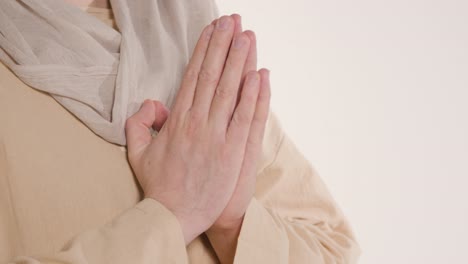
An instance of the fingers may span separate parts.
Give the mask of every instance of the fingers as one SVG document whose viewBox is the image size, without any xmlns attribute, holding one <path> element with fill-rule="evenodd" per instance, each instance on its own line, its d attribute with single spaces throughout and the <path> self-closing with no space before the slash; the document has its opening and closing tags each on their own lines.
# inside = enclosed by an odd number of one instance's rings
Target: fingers
<svg viewBox="0 0 468 264">
<path fill-rule="evenodd" d="M 252 120 L 251 124 L 245 152 L 243 168 L 250 170 L 240 174 L 242 175 L 256 175 L 256 163 L 261 152 L 262 148 L 262 144 L 264 136 L 265 128 L 268 117 L 270 106 L 271 91 L 270 86 L 269 71 L 265 69 L 261 69 L 259 72 L 261 79 L 259 94 L 257 99 L 255 113 Z"/>
<path fill-rule="evenodd" d="M 139 111 L 126 120 L 125 128 L 128 151 L 129 157 L 133 157 L 139 155 L 146 146 L 150 143 L 152 139 L 151 134 L 149 129 L 152 127 L 157 130 L 161 128 L 165 121 L 167 120 L 168 112 L 167 108 L 159 102 L 150 100 L 145 100 L 139 110 Z"/>
<path fill-rule="evenodd" d="M 210 113 L 209 115 L 210 119 L 216 122 L 220 122 L 225 121 L 226 126 L 223 128 L 226 128 L 231 118 L 232 112 L 237 98 L 244 66 L 246 61 L 249 50 L 250 40 L 246 34 L 241 33 L 234 38 L 220 81 L 211 104 Z"/>
<path fill-rule="evenodd" d="M 230 16 L 224 16 L 215 20 L 205 28 L 196 46 L 193 54 L 187 67 L 172 113 L 177 116 L 185 115 L 187 111 L 194 110 L 199 118 L 209 116 L 214 113 L 226 121 L 231 120 L 233 109 L 238 103 L 243 85 L 243 81 L 248 71 L 256 70 L 257 64 L 257 55 L 255 34 L 251 31 L 242 32 L 241 18 L 237 13 Z M 253 43 L 252 48 L 237 48 L 236 40 L 245 45 L 246 40 Z"/>
<path fill-rule="evenodd" d="M 198 113 L 204 114 L 208 114 L 212 99 L 217 86 L 220 79 L 232 39 L 234 32 L 234 22 L 231 16 L 222 16 L 217 22 L 204 60 L 201 67 L 198 77 L 198 81 L 192 108 Z"/>
<path fill-rule="evenodd" d="M 234 146 L 236 151 L 240 151 L 244 152 L 245 148 L 245 145 L 247 141 L 251 124 L 256 108 L 257 99 L 259 94 L 260 84 L 260 76 L 258 72 L 252 71 L 247 74 L 245 82 L 243 88 L 241 98 L 239 103 L 235 109 L 233 114 L 232 119 L 229 125 L 226 137 L 226 141 Z"/>
<path fill-rule="evenodd" d="M 242 79 L 241 81 L 243 82 L 247 73 L 250 71 L 256 71 L 257 69 L 257 54 L 256 41 L 256 37 L 254 32 L 250 30 L 246 30 L 244 33 L 249 37 L 250 41 L 250 48 L 246 63 L 243 70 Z M 235 22 L 235 26 L 234 35 L 240 34 L 242 31 L 242 23 L 241 16 L 237 14 L 234 14 L 230 16 L 233 17 L 233 18 Z M 238 100 L 240 97 L 240 92 L 239 95 Z M 241 85 L 242 88 L 242 83 Z"/>
<path fill-rule="evenodd" d="M 236 101 L 230 107 L 231 111 L 231 113 L 234 108 L 239 102 L 242 91 L 243 83 L 248 72 L 257 70 L 257 50 L 256 37 L 254 32 L 249 30 L 243 32 L 249 37 L 250 41 L 250 47 L 246 62 L 243 71 L 242 75 L 240 88 L 237 97 Z"/>
<path fill-rule="evenodd" d="M 242 31 L 242 23 L 241 16 L 237 14 L 232 14 L 231 16 L 234 20 L 235 27 L 234 32 L 235 36 L 237 34 L 240 34 Z"/>
<path fill-rule="evenodd" d="M 252 31 L 248 30 L 244 32 L 250 39 L 250 47 L 248 55 L 243 70 L 240 87 L 238 92 L 236 101 L 230 104 L 230 109 L 231 113 L 236 105 L 238 104 L 242 90 L 243 83 L 248 72 L 257 70 L 257 55 L 256 40 L 255 33 Z M 233 14 L 232 17 L 234 18 L 236 27 L 235 30 L 235 34 L 240 34 L 242 31 L 242 27 L 241 16 L 237 14 Z"/>
<path fill-rule="evenodd" d="M 256 37 L 254 32 L 250 30 L 246 30 L 244 33 L 249 37 L 250 41 L 250 48 L 247 60 L 245 64 L 244 70 L 242 76 L 243 80 L 245 78 L 246 74 L 250 71 L 256 71 L 257 69 L 257 54 L 256 41 Z M 242 20 L 240 15 L 236 14 L 233 14 L 230 16 L 234 19 L 235 23 L 234 35 L 240 34 L 242 31 Z"/>
<path fill-rule="evenodd" d="M 250 48 L 242 76 L 245 77 L 248 72 L 257 70 L 257 49 L 256 36 L 254 32 L 250 30 L 248 30 L 244 32 L 249 37 L 250 41 Z"/>
<path fill-rule="evenodd" d="M 215 26 L 211 24 L 205 27 L 197 43 L 191 58 L 184 74 L 180 89 L 176 99 L 175 104 L 173 108 L 173 112 L 177 115 L 182 114 L 188 111 L 192 105 L 194 98 L 195 89 L 197 84 L 198 76 L 203 62 L 205 58 L 211 37 L 215 27 Z"/>
<path fill-rule="evenodd" d="M 255 184 L 257 176 L 257 165 L 260 157 L 267 119 L 268 119 L 270 101 L 271 95 L 270 88 L 269 71 L 265 69 L 261 69 L 259 72 L 260 76 L 260 88 L 255 109 L 254 116 L 251 123 L 248 137 L 245 149 L 242 167 L 238 181 L 238 186 L 244 186 L 247 192 L 253 193 L 255 188 Z"/>
</svg>

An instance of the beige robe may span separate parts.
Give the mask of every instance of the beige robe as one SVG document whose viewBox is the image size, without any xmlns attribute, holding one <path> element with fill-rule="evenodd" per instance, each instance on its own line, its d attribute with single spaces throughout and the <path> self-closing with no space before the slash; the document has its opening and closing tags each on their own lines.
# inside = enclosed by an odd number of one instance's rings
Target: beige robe
<svg viewBox="0 0 468 264">
<path fill-rule="evenodd" d="M 202 234 L 186 248 L 178 222 L 172 213 L 154 199 L 144 199 L 126 157 L 126 149 L 107 142 L 97 136 L 47 94 L 40 92 L 25 85 L 0 62 L 0 263 L 136 263 L 217 263 L 218 259 L 206 236 Z M 257 181 L 255 197 L 249 205 L 238 241 L 235 263 L 356 263 L 360 252 L 350 226 L 317 173 L 284 133 L 275 115 L 271 113 L 268 121 Z M 113 23 L 108 11 L 91 7 L 88 11 L 109 24 Z"/>
</svg>

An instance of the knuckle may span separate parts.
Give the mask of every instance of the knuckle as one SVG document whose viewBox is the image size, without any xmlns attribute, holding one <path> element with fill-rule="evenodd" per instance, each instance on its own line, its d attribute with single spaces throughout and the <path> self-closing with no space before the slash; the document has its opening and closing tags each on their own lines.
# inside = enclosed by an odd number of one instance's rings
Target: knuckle
<svg viewBox="0 0 468 264">
<path fill-rule="evenodd" d="M 241 125 L 248 125 L 250 124 L 250 120 L 249 116 L 245 113 L 241 111 L 235 111 L 232 117 L 232 121 L 234 124 Z"/>
<path fill-rule="evenodd" d="M 198 78 L 198 71 L 192 67 L 187 67 L 184 77 L 185 80 L 191 82 L 196 81 Z"/>
<path fill-rule="evenodd" d="M 159 132 L 159 133 L 163 133 L 161 132 L 165 131 L 169 134 L 173 134 L 174 131 L 177 131 L 178 121 L 177 119 L 173 118 L 168 118 L 168 119 L 161 128 Z"/>
<path fill-rule="evenodd" d="M 192 120 L 198 123 L 199 122 L 201 122 L 203 115 L 201 111 L 197 109 L 193 108 L 191 109 L 190 110 L 190 120 Z"/>
<path fill-rule="evenodd" d="M 232 98 L 235 94 L 235 91 L 232 89 L 227 88 L 225 87 L 221 87 L 221 86 L 216 89 L 216 96 L 221 99 L 228 99 Z"/>
<path fill-rule="evenodd" d="M 128 118 L 125 123 L 125 130 L 128 131 L 133 125 L 134 127 L 135 120 L 133 116 L 129 118 Z"/>
<path fill-rule="evenodd" d="M 202 81 L 210 84 L 214 84 L 218 82 L 219 78 L 219 73 L 212 69 L 202 68 L 201 70 L 198 78 Z"/>
<path fill-rule="evenodd" d="M 241 67 L 241 63 L 233 59 L 227 59 L 225 62 L 225 67 L 224 65 L 225 70 L 230 69 L 240 68 Z M 234 50 L 230 50 L 229 52 L 229 56 L 230 55 L 235 53 Z"/>
<path fill-rule="evenodd" d="M 248 105 L 250 107 L 254 107 L 256 103 L 257 99 L 257 94 L 253 93 L 247 93 L 243 95 L 243 100 L 245 100 L 247 106 Z"/>
<path fill-rule="evenodd" d="M 258 146 L 262 143 L 260 139 L 255 137 L 248 137 L 247 144 L 248 145 L 254 147 Z"/>
<path fill-rule="evenodd" d="M 220 36 L 222 37 L 214 38 L 212 40 L 212 45 L 210 42 L 210 44 L 214 50 L 224 50 L 225 46 L 227 46 L 229 42 L 229 40 L 224 36 Z"/>
</svg>

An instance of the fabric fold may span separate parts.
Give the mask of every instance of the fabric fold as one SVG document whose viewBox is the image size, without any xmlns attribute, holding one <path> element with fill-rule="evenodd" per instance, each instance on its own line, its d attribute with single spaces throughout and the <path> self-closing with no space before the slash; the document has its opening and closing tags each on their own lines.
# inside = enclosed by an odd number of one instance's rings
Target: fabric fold
<svg viewBox="0 0 468 264">
<path fill-rule="evenodd" d="M 118 31 L 77 7 L 62 0 L 16 0 L 18 1 L 0 1 L 0 60 L 5 63 L 25 84 L 49 94 L 93 131 L 106 141 L 120 145 L 126 145 L 125 132 L 124 128 L 126 119 L 135 113 L 146 98 L 158 100 L 170 107 L 178 90 L 183 73 L 202 28 L 219 15 L 214 0 L 173 1 L 169 0 L 159 1 L 155 0 L 139 1 L 111 0 Z"/>
</svg>

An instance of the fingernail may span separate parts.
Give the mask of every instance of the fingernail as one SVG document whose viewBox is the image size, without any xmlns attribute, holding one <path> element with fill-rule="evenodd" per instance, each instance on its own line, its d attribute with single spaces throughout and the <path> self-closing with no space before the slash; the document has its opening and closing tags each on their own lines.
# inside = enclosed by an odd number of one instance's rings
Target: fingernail
<svg viewBox="0 0 468 264">
<path fill-rule="evenodd" d="M 228 28 L 230 20 L 228 17 L 223 17 L 219 19 L 218 20 L 216 24 L 216 27 L 221 30 L 224 30 Z"/>
<path fill-rule="evenodd" d="M 234 40 L 233 47 L 234 48 L 238 49 L 242 47 L 245 43 L 246 42 L 244 37 L 242 36 L 244 35 L 240 35 L 236 36 Z"/>
</svg>

